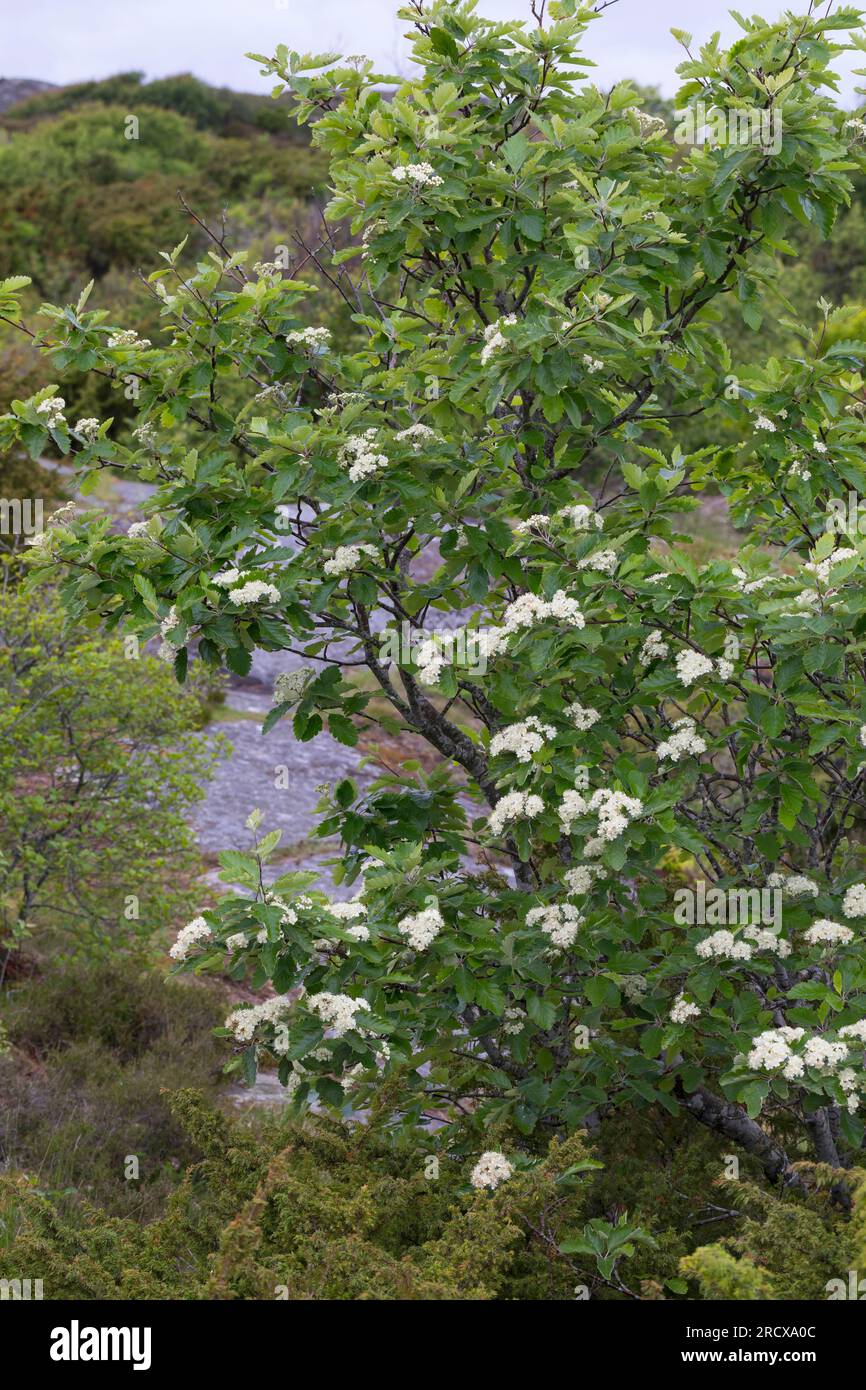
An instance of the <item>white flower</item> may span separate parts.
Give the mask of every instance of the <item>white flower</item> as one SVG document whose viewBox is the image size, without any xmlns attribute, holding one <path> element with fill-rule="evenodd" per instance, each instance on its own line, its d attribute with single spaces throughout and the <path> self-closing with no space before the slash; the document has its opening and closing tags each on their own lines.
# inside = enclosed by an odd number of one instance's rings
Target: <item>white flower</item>
<svg viewBox="0 0 866 1390">
<path fill-rule="evenodd" d="M 319 1015 L 323 1025 L 332 1030 L 336 1037 L 343 1037 L 349 1030 L 358 1028 L 357 1013 L 370 1010 L 370 1004 L 363 998 L 353 998 L 347 995 L 322 992 L 309 997 L 306 1002 L 309 1009 Z"/>
<path fill-rule="evenodd" d="M 517 1006 L 506 1008 L 504 1016 L 503 1032 L 508 1035 L 515 1036 L 520 1034 L 525 1026 L 526 1014 L 524 1010 Z"/>
<path fill-rule="evenodd" d="M 653 660 L 665 658 L 669 651 L 669 646 L 662 638 L 661 631 L 657 629 L 651 632 L 644 642 L 638 657 L 639 664 L 646 668 Z"/>
<path fill-rule="evenodd" d="M 774 1029 L 766 1030 L 754 1038 L 747 1059 L 748 1067 L 753 1070 L 773 1070 L 786 1064 L 792 1057 L 791 1043 L 800 1041 L 805 1035 L 805 1029 L 784 1026 Z"/>
<path fill-rule="evenodd" d="M 150 340 L 139 338 L 135 330 L 128 329 L 119 331 L 109 336 L 106 344 L 109 349 L 132 347 L 137 347 L 143 349 L 151 346 Z"/>
<path fill-rule="evenodd" d="M 703 676 L 713 672 L 713 661 L 703 655 L 691 649 L 684 649 L 677 654 L 676 661 L 677 675 L 682 684 L 687 687 L 692 685 Z"/>
<path fill-rule="evenodd" d="M 582 360 L 589 374 L 594 374 L 604 369 L 604 363 L 602 359 L 595 358 L 588 354 L 583 354 Z"/>
<path fill-rule="evenodd" d="M 690 755 L 698 756 L 704 753 L 707 747 L 706 741 L 696 733 L 695 721 L 687 716 L 676 721 L 673 726 L 674 732 L 670 739 L 658 745 L 656 755 L 660 762 L 669 759 L 675 763 Z"/>
<path fill-rule="evenodd" d="M 485 345 L 482 350 L 480 360 L 482 365 L 486 365 L 492 355 L 508 346 L 508 341 L 502 331 L 503 326 L 513 326 L 517 321 L 516 315 L 512 314 L 486 325 L 484 332 L 484 339 Z"/>
<path fill-rule="evenodd" d="M 418 162 L 412 164 L 397 166 L 391 171 L 393 179 L 398 182 L 408 182 L 416 189 L 424 187 L 437 187 L 442 185 L 443 179 L 435 173 L 433 166 L 426 162 Z"/>
<path fill-rule="evenodd" d="M 63 413 L 66 401 L 61 397 L 51 397 L 44 400 L 36 406 L 36 413 L 46 416 L 46 423 L 50 429 L 64 426 L 66 422 Z"/>
<path fill-rule="evenodd" d="M 230 591 L 229 596 L 230 601 L 238 606 L 252 604 L 265 600 L 277 603 L 280 599 L 279 590 L 273 585 L 261 580 L 253 580 L 246 583 L 241 587 Z"/>
<path fill-rule="evenodd" d="M 364 555 L 375 559 L 378 553 L 373 545 L 349 545 L 347 546 L 338 546 L 332 558 L 324 563 L 323 572 L 330 577 L 337 577 L 356 570 L 362 562 Z"/>
<path fill-rule="evenodd" d="M 534 530 L 544 531 L 549 527 L 551 520 L 550 516 L 546 514 L 535 514 L 517 523 L 514 528 L 515 534 L 522 535 L 529 533 Z"/>
<path fill-rule="evenodd" d="M 774 871 L 768 877 L 766 887 L 770 889 L 781 889 L 784 896 L 795 899 L 806 897 L 817 897 L 820 891 L 818 885 L 808 877 L 796 874 L 788 875 Z"/>
<path fill-rule="evenodd" d="M 768 432 L 776 432 L 776 426 L 769 418 L 762 414 L 756 417 L 754 427 L 756 431 L 760 430 Z"/>
<path fill-rule="evenodd" d="M 594 880 L 597 875 L 598 871 L 594 866 L 580 865 L 565 872 L 564 881 L 571 893 L 577 895 L 584 895 L 590 891 Z"/>
<path fill-rule="evenodd" d="M 848 919 L 860 917 L 866 915 L 866 884 L 859 883 L 850 886 L 847 890 L 844 899 L 842 909 L 843 915 Z"/>
<path fill-rule="evenodd" d="M 788 479 L 805 482 L 811 479 L 811 471 L 800 461 L 795 461 L 790 467 L 787 474 Z"/>
<path fill-rule="evenodd" d="M 602 716 L 596 709 L 589 707 L 583 707 L 580 703 L 576 702 L 567 706 L 564 711 L 565 715 L 569 718 L 579 731 L 584 732 L 592 728 Z"/>
<path fill-rule="evenodd" d="M 804 934 L 805 940 L 812 945 L 826 944 L 831 945 L 843 945 L 848 943 L 854 938 L 854 932 L 848 927 L 835 923 L 828 919 L 818 919 Z"/>
<path fill-rule="evenodd" d="M 476 1190 L 488 1189 L 492 1191 L 512 1176 L 514 1170 L 512 1165 L 501 1152 L 493 1151 L 487 1151 L 481 1155 L 472 1172 L 470 1179 L 471 1184 Z"/>
<path fill-rule="evenodd" d="M 556 729 L 542 723 L 534 716 L 528 716 L 524 721 L 507 727 L 494 735 L 490 743 L 490 754 L 494 757 L 507 752 L 514 754 L 519 762 L 526 763 L 530 762 L 533 754 L 539 751 L 545 746 L 545 742 L 555 738 Z"/>
<path fill-rule="evenodd" d="M 419 451 L 423 443 L 428 442 L 438 441 L 439 437 L 433 429 L 422 423 L 416 422 L 395 435 L 395 440 L 400 442 L 409 441 L 416 453 Z"/>
<path fill-rule="evenodd" d="M 431 905 L 421 911 L 404 917 L 397 925 L 397 930 L 406 937 L 409 945 L 416 951 L 422 951 L 429 947 L 445 925 L 437 906 Z"/>
<path fill-rule="evenodd" d="M 845 1025 L 838 1030 L 840 1037 L 848 1037 L 853 1038 L 866 1045 L 866 1017 L 851 1024 Z"/>
<path fill-rule="evenodd" d="M 645 139 L 650 139 L 666 131 L 666 125 L 664 120 L 633 106 L 625 109 L 625 114 L 631 116 L 638 124 L 640 135 Z"/>
<path fill-rule="evenodd" d="M 286 342 L 291 346 L 299 346 L 314 353 L 320 353 L 326 351 L 330 343 L 331 333 L 327 327 L 307 327 L 301 330 L 293 330 L 285 335 Z"/>
<path fill-rule="evenodd" d="M 131 524 L 128 528 L 126 535 L 128 539 L 143 539 L 147 540 L 151 539 L 149 528 L 149 523 L 146 521 L 139 521 Z"/>
<path fill-rule="evenodd" d="M 585 627 L 585 620 L 576 599 L 572 598 L 563 590 L 558 590 L 549 601 L 531 593 L 524 594 L 507 606 L 503 615 L 503 628 L 505 633 L 509 635 L 552 618 L 562 621 L 579 629 Z"/>
<path fill-rule="evenodd" d="M 80 435 L 89 443 L 93 443 L 97 438 L 100 426 L 100 422 L 98 418 L 92 417 L 85 417 L 78 420 L 75 426 L 75 433 Z"/>
<path fill-rule="evenodd" d="M 752 947 L 743 941 L 737 941 L 733 933 L 724 929 L 715 932 L 700 941 L 695 947 L 696 954 L 703 959 L 719 958 L 733 960 L 750 960 L 752 956 Z"/>
<path fill-rule="evenodd" d="M 743 936 L 754 944 L 755 948 L 758 952 L 765 952 L 777 955 L 782 958 L 789 956 L 791 952 L 790 943 L 778 936 L 774 931 L 756 926 L 746 926 L 743 931 Z"/>
<path fill-rule="evenodd" d="M 282 704 L 294 704 L 299 700 L 310 681 L 315 674 L 313 668 L 304 666 L 293 671 L 280 673 L 277 677 L 274 685 L 273 702 L 274 706 Z"/>
<path fill-rule="evenodd" d="M 357 925 L 346 928 L 347 934 L 357 941 L 365 942 L 370 940 L 370 932 L 368 928 L 362 924 Z"/>
<path fill-rule="evenodd" d="M 133 437 L 137 438 L 142 445 L 149 448 L 155 448 L 156 444 L 156 434 L 153 426 L 148 423 L 144 423 L 132 431 Z"/>
<path fill-rule="evenodd" d="M 501 835 L 506 825 L 512 821 L 522 818 L 533 819 L 542 814 L 544 810 L 544 803 L 539 796 L 520 791 L 511 791 L 501 798 L 488 816 L 488 827 L 491 833 L 496 836 Z"/>
<path fill-rule="evenodd" d="M 589 570 L 611 575 L 615 572 L 617 565 L 617 553 L 609 548 L 593 553 L 578 561 L 577 568 L 582 571 Z"/>
<path fill-rule="evenodd" d="M 339 920 L 350 920 L 357 916 L 364 916 L 367 912 L 366 905 L 356 900 L 346 902 L 334 902 L 327 904 L 325 910 Z"/>
<path fill-rule="evenodd" d="M 565 903 L 560 905 L 552 904 L 536 907 L 528 911 L 525 920 L 527 927 L 539 926 L 550 939 L 553 946 L 565 950 L 573 944 L 585 919 L 573 904 Z"/>
<path fill-rule="evenodd" d="M 282 1014 L 292 1009 L 293 1002 L 290 997 L 282 995 L 273 997 L 260 1004 L 235 1010 L 225 1019 L 225 1025 L 233 1034 L 237 1041 L 247 1043 L 252 1041 L 259 1025 L 274 1025 Z"/>
<path fill-rule="evenodd" d="M 182 928 L 168 953 L 174 960 L 184 960 L 195 942 L 200 941 L 210 940 L 213 934 L 211 928 L 203 917 L 197 917 Z"/>
<path fill-rule="evenodd" d="M 362 435 L 349 437 L 344 443 L 338 456 L 338 464 L 348 470 L 350 481 L 361 482 L 375 475 L 388 465 L 390 459 L 384 454 L 376 452 L 375 445 L 377 433 L 375 428 L 367 429 Z"/>
<path fill-rule="evenodd" d="M 803 1052 L 804 1062 L 809 1066 L 824 1070 L 831 1070 L 848 1058 L 848 1048 L 844 1043 L 829 1041 L 820 1037 L 813 1037 L 806 1042 Z"/>
<path fill-rule="evenodd" d="M 700 1009 L 696 1004 L 686 1001 L 682 992 L 677 996 L 669 1014 L 670 1020 L 677 1024 L 685 1024 L 692 1018 L 700 1016 Z"/>
<path fill-rule="evenodd" d="M 586 504 L 580 503 L 563 509 L 557 513 L 557 517 L 566 520 L 578 531 L 584 531 L 594 529 L 603 530 L 604 522 L 603 517 Z"/>
</svg>

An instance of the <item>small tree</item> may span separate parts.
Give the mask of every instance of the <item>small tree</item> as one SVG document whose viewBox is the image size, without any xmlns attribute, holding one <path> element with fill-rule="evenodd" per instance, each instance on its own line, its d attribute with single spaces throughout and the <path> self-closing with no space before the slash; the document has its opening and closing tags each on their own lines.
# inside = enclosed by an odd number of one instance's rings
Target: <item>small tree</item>
<svg viewBox="0 0 866 1390">
<path fill-rule="evenodd" d="M 866 912 L 861 863 L 848 835 L 864 804 L 863 544 L 824 533 L 828 499 L 862 479 L 861 350 L 843 342 L 736 382 L 716 327 L 720 297 L 735 296 L 748 326 L 759 326 L 769 263 L 792 217 L 829 231 L 848 195 L 862 121 L 845 122 L 828 98 L 836 35 L 859 21 L 855 10 L 742 22 L 743 38 L 727 53 L 715 41 L 682 63 L 685 148 L 620 85 L 607 95 L 580 80 L 579 40 L 596 12 L 571 0 L 541 8 L 537 27 L 479 20 L 471 4 L 408 5 L 419 75 L 388 94 L 372 65 L 279 51 L 263 64 L 291 89 L 331 162 L 330 223 L 347 219 L 360 242 L 337 253 L 329 233 L 305 252 L 351 305 L 364 345 L 341 353 L 309 318 L 311 285 L 261 264 L 251 276 L 222 239 L 193 273 L 180 272 L 180 247 L 151 278 L 173 337 L 165 347 L 143 347 L 85 308 L 48 309 L 52 360 L 140 378 L 140 448 L 130 454 L 99 430 L 71 429 L 41 393 L 0 422 L 3 439 L 71 449 L 85 483 L 110 466 L 159 483 L 152 519 L 127 539 L 81 522 L 52 530 L 42 558 L 65 571 L 69 609 L 163 636 L 182 680 L 190 651 L 243 674 L 256 647 L 304 651 L 312 670 L 282 681 L 266 732 L 291 715 L 296 739 L 327 730 L 352 744 L 361 721 L 422 736 L 440 758 L 429 775 L 411 760 L 360 795 L 349 780 L 335 787 L 320 830 L 343 839 L 342 877 L 363 886 L 353 905 L 331 905 L 290 875 L 264 886 L 271 834 L 249 856 L 226 856 L 227 877 L 244 889 L 182 932 L 174 954 L 190 963 L 225 959 L 280 995 L 229 1020 L 252 1071 L 261 1048 L 278 1055 L 282 1080 L 334 1103 L 378 1093 L 381 1108 L 408 1121 L 450 1104 L 521 1128 L 592 1125 L 612 1106 L 657 1104 L 690 1114 L 760 1157 L 768 1174 L 794 1181 L 784 1135 L 838 1164 L 842 1140 L 859 1147 L 858 1093 L 865 1084 L 866 978 L 854 920 Z M 714 888 L 784 893 L 784 930 L 688 927 L 673 896 L 682 862 Z M 694 563 L 677 525 L 713 481 L 758 533 L 737 562 Z M 677 422 L 712 407 L 743 445 L 685 455 L 675 442 Z M 700 102 L 748 137 L 697 142 Z M 171 436 L 179 421 L 198 427 L 199 448 L 178 450 Z M 352 681 L 352 662 L 369 671 L 377 693 Z"/>
<path fill-rule="evenodd" d="M 35 608 L 32 595 L 11 588 L 0 594 L 0 976 L 5 973 L 11 947 L 34 927 L 57 929 L 66 947 L 88 949 L 148 944 L 155 931 L 170 924 L 188 901 L 197 858 L 185 814 L 201 796 L 214 754 L 193 731 L 197 705 L 192 695 L 179 700 L 169 674 L 148 654 L 133 660 L 117 640 L 106 643 L 100 635 L 65 632 L 64 614 L 49 592 Z"/>
</svg>

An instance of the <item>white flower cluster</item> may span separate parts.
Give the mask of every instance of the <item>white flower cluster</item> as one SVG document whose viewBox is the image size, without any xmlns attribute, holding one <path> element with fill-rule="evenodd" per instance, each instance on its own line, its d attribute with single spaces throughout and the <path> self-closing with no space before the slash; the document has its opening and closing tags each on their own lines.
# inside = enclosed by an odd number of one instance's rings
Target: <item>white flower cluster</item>
<svg viewBox="0 0 866 1390">
<path fill-rule="evenodd" d="M 580 732 L 585 732 L 592 728 L 601 717 L 600 713 L 592 707 L 584 707 L 577 701 L 565 707 L 564 713 Z"/>
<path fill-rule="evenodd" d="M 324 563 L 323 572 L 330 577 L 338 577 L 356 570 L 362 562 L 364 556 L 377 558 L 377 552 L 374 546 L 367 544 L 338 546 L 332 558 Z"/>
<path fill-rule="evenodd" d="M 397 925 L 398 932 L 405 936 L 409 945 L 416 951 L 422 951 L 430 946 L 445 924 L 437 906 L 429 906 L 419 912 L 404 917 Z"/>
<path fill-rule="evenodd" d="M 503 1031 L 506 1035 L 515 1036 L 520 1034 L 525 1026 L 526 1014 L 524 1010 L 517 1006 L 506 1008 L 503 1016 L 505 1021 L 503 1024 Z"/>
<path fill-rule="evenodd" d="M 438 441 L 439 437 L 433 429 L 423 423 L 417 422 L 394 435 L 397 442 L 409 442 L 417 453 L 423 444 Z"/>
<path fill-rule="evenodd" d="M 810 561 L 805 563 L 803 568 L 806 572 L 814 575 L 819 582 L 825 584 L 830 581 L 833 566 L 842 563 L 847 560 L 858 557 L 858 552 L 854 549 L 842 547 L 832 552 L 830 556 L 819 562 Z"/>
<path fill-rule="evenodd" d="M 801 461 L 794 461 L 789 468 L 786 476 L 788 480 L 807 482 L 812 478 L 811 470 Z"/>
<path fill-rule="evenodd" d="M 340 466 L 348 469 L 349 477 L 352 482 L 361 482 L 375 475 L 388 465 L 389 460 L 386 455 L 376 452 L 375 447 L 377 432 L 375 428 L 369 428 L 361 435 L 348 438 L 342 446 L 338 458 Z"/>
<path fill-rule="evenodd" d="M 745 571 L 739 566 L 733 566 L 731 571 L 737 582 L 737 587 L 740 592 L 747 594 L 759 591 L 763 588 L 775 582 L 776 576 L 768 575 L 751 580 L 749 580 Z"/>
<path fill-rule="evenodd" d="M 612 841 L 620 837 L 627 828 L 631 820 L 639 818 L 643 811 L 643 804 L 640 799 L 632 797 L 621 791 L 599 788 L 586 800 L 580 791 L 570 790 L 565 792 L 558 814 L 564 833 L 569 834 L 573 821 L 587 814 L 598 815 L 598 840 L 603 841 Z"/>
<path fill-rule="evenodd" d="M 866 1017 L 851 1024 L 845 1025 L 839 1028 L 839 1037 L 845 1037 L 852 1038 L 866 1045 Z"/>
<path fill-rule="evenodd" d="M 551 524 L 551 517 L 547 514 L 535 514 L 515 524 L 514 530 L 516 535 L 524 535 L 536 531 L 543 532 L 547 531 Z"/>
<path fill-rule="evenodd" d="M 534 716 L 528 716 L 524 721 L 507 727 L 495 734 L 490 743 L 490 755 L 495 756 L 508 752 L 514 754 L 520 763 L 530 763 L 533 754 L 539 751 L 545 746 L 545 742 L 555 738 L 556 730 L 550 726 L 544 724 Z"/>
<path fill-rule="evenodd" d="M 854 933 L 851 928 L 836 923 L 828 919 L 820 919 L 804 932 L 804 939 L 811 945 L 846 945 L 854 938 Z"/>
<path fill-rule="evenodd" d="M 553 946 L 562 949 L 568 949 L 575 941 L 580 927 L 584 922 L 584 918 L 573 904 L 565 903 L 560 905 L 552 904 L 536 907 L 528 911 L 525 920 L 527 927 L 539 927 L 550 939 Z"/>
<path fill-rule="evenodd" d="M 544 812 L 544 803 L 539 796 L 516 790 L 508 793 L 498 801 L 488 817 L 488 828 L 495 837 L 501 835 L 506 825 L 520 818 L 533 819 Z"/>
<path fill-rule="evenodd" d="M 481 1155 L 472 1172 L 470 1179 L 471 1184 L 476 1190 L 488 1189 L 492 1191 L 512 1176 L 514 1170 L 512 1165 L 501 1152 L 493 1151 L 487 1151 Z"/>
<path fill-rule="evenodd" d="M 763 431 L 771 433 L 776 433 L 776 425 L 766 416 L 761 414 L 756 417 L 754 425 L 755 431 Z"/>
<path fill-rule="evenodd" d="M 322 992 L 311 996 L 306 1000 L 307 1008 L 318 1014 L 324 1026 L 332 1030 L 336 1037 L 342 1037 L 352 1029 L 359 1029 L 357 1016 L 359 1012 L 370 1011 L 370 1004 L 364 998 L 353 998 L 347 995 Z"/>
<path fill-rule="evenodd" d="M 791 954 L 791 944 L 779 936 L 772 930 L 755 926 L 746 926 L 742 933 L 745 938 L 753 943 L 755 948 L 758 952 L 776 954 L 781 958 L 785 958 Z"/>
<path fill-rule="evenodd" d="M 502 331 L 502 327 L 515 325 L 518 319 L 512 314 L 486 325 L 484 332 L 484 346 L 481 353 L 481 364 L 486 365 L 492 355 L 508 346 L 508 341 Z"/>
<path fill-rule="evenodd" d="M 666 124 L 663 118 L 652 115 L 636 107 L 628 107 L 625 114 L 631 116 L 637 123 L 641 137 L 649 139 L 666 131 Z"/>
<path fill-rule="evenodd" d="M 283 267 L 279 262 L 273 261 L 257 261 L 253 267 L 254 273 L 261 278 L 271 278 L 282 274 Z"/>
<path fill-rule="evenodd" d="M 752 947 L 744 941 L 738 941 L 730 930 L 723 929 L 715 932 L 701 940 L 695 947 L 695 952 L 701 959 L 709 959 L 713 958 L 733 960 L 750 960 L 752 956 Z"/>
<path fill-rule="evenodd" d="M 604 364 L 602 359 L 595 358 L 588 354 L 583 354 L 582 360 L 589 374 L 595 374 L 604 369 Z"/>
<path fill-rule="evenodd" d="M 415 188 L 441 186 L 444 181 L 441 176 L 437 175 L 432 165 L 426 162 L 420 162 L 412 164 L 397 166 L 392 170 L 392 176 L 395 181 L 402 183 L 408 182 Z"/>
<path fill-rule="evenodd" d="M 676 661 L 676 667 L 678 678 L 684 686 L 689 687 L 705 675 L 712 673 L 714 664 L 712 660 L 700 653 L 691 649 L 684 649 L 677 654 Z"/>
<path fill-rule="evenodd" d="M 181 929 L 174 943 L 169 951 L 169 955 L 176 960 L 185 960 L 192 946 L 197 942 L 211 939 L 213 934 L 211 928 L 203 917 L 197 917 Z"/>
<path fill-rule="evenodd" d="M 277 995 L 257 1005 L 236 1009 L 225 1019 L 225 1025 L 233 1034 L 237 1041 L 247 1043 L 252 1041 L 259 1024 L 275 1024 L 281 1015 L 291 1009 L 293 1002 L 288 995 Z"/>
<path fill-rule="evenodd" d="M 562 621 L 579 629 L 585 627 L 585 620 L 576 599 L 571 597 L 563 590 L 558 590 L 549 601 L 531 593 L 524 594 L 507 606 L 504 612 L 502 632 L 506 637 L 522 629 L 528 628 L 552 618 Z"/>
<path fill-rule="evenodd" d="M 231 568 L 223 572 L 213 576 L 210 582 L 212 586 L 223 588 L 228 588 L 238 583 L 243 576 L 241 571 L 236 568 Z"/>
<path fill-rule="evenodd" d="M 314 674 L 313 668 L 304 666 L 293 671 L 279 673 L 274 684 L 273 705 L 288 704 L 293 704 L 299 700 Z"/>
<path fill-rule="evenodd" d="M 150 423 L 145 423 L 133 430 L 133 437 L 137 438 L 144 447 L 151 448 L 155 448 L 157 440 L 154 427 Z"/>
<path fill-rule="evenodd" d="M 670 1020 L 677 1024 L 685 1024 L 692 1018 L 700 1016 L 700 1009 L 696 1004 L 686 1001 L 682 992 L 676 998 L 669 1014 Z"/>
<path fill-rule="evenodd" d="M 656 756 L 660 762 L 669 759 L 675 763 L 690 755 L 699 756 L 707 750 L 706 740 L 696 733 L 695 721 L 687 716 L 675 721 L 671 738 L 659 744 L 656 750 Z"/>
<path fill-rule="evenodd" d="M 652 661 L 667 657 L 669 650 L 668 644 L 664 641 L 660 630 L 656 629 L 651 632 L 645 640 L 638 657 L 639 664 L 643 667 L 649 666 Z"/>
<path fill-rule="evenodd" d="M 79 434 L 88 443 L 93 443 L 97 439 L 100 426 L 100 422 L 98 418 L 94 417 L 83 417 L 76 422 L 75 429 L 75 433 Z"/>
<path fill-rule="evenodd" d="M 843 130 L 851 130 L 854 141 L 866 140 L 866 121 L 856 117 L 851 117 L 843 123 Z"/>
<path fill-rule="evenodd" d="M 578 531 L 587 531 L 593 529 L 602 530 L 604 525 L 604 518 L 587 504 L 579 503 L 561 510 L 557 515 L 567 521 Z"/>
<path fill-rule="evenodd" d="M 151 340 L 144 338 L 140 338 L 135 330 L 129 329 L 119 331 L 109 336 L 106 345 L 110 349 L 133 347 L 144 349 L 151 347 Z"/>
<path fill-rule="evenodd" d="M 593 882 L 599 875 L 600 871 L 597 866 L 587 865 L 579 865 L 567 871 L 564 876 L 564 881 L 570 893 L 581 896 L 586 894 L 591 890 Z"/>
<path fill-rule="evenodd" d="M 794 1051 L 793 1044 L 800 1043 L 806 1035 L 803 1027 L 784 1026 L 765 1031 L 754 1038 L 746 1061 L 752 1070 L 781 1070 L 787 1080 L 796 1080 L 802 1077 L 807 1066 L 830 1073 L 848 1059 L 849 1051 L 847 1044 L 818 1036 L 808 1037 L 800 1053 Z M 856 1083 L 853 1073 L 846 1080 L 845 1089 L 850 1091 Z"/>
<path fill-rule="evenodd" d="M 44 400 L 36 406 L 36 413 L 46 417 L 45 423 L 50 428 L 57 428 L 66 424 L 64 415 L 65 401 L 63 397 L 50 397 Z"/>
<path fill-rule="evenodd" d="M 128 528 L 126 535 L 127 539 L 131 539 L 136 540 L 141 539 L 148 540 L 152 539 L 150 533 L 148 521 L 138 521 L 131 524 Z"/>
<path fill-rule="evenodd" d="M 229 592 L 229 600 L 237 606 L 251 605 L 266 600 L 272 602 L 279 602 L 280 598 L 279 590 L 273 585 L 261 580 L 250 580 L 240 587 Z"/>
<path fill-rule="evenodd" d="M 331 331 L 326 327 L 314 327 L 310 326 L 300 330 L 292 330 L 285 335 L 286 342 L 291 346 L 298 346 L 314 353 L 320 353 L 328 349 L 331 337 Z"/>
<path fill-rule="evenodd" d="M 849 919 L 866 915 L 866 884 L 858 883 L 848 887 L 843 901 L 842 910 L 844 916 Z"/>
<path fill-rule="evenodd" d="M 774 872 L 768 876 L 766 887 L 773 890 L 780 889 L 785 896 L 795 900 L 807 897 L 817 897 L 820 891 L 818 885 L 811 879 L 803 875 Z"/>
<path fill-rule="evenodd" d="M 609 575 L 613 575 L 616 569 L 618 560 L 616 552 L 611 549 L 604 549 L 592 553 L 578 561 L 577 568 L 581 571 L 593 571 Z"/>
</svg>

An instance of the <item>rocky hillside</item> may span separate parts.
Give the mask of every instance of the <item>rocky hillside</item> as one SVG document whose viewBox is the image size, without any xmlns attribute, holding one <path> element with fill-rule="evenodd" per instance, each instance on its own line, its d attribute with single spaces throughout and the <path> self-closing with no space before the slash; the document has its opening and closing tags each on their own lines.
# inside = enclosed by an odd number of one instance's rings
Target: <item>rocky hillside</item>
<svg viewBox="0 0 866 1390">
<path fill-rule="evenodd" d="M 14 78 L 0 78 L 0 112 L 4 111 L 17 103 L 28 99 L 38 94 L 51 89 L 56 85 L 32 79 Z"/>
</svg>

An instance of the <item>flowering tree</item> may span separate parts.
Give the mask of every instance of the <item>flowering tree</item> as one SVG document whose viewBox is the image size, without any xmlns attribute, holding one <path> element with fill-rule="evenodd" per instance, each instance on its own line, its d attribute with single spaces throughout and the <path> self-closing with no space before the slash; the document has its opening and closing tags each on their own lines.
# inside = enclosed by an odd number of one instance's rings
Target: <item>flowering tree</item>
<svg viewBox="0 0 866 1390">
<path fill-rule="evenodd" d="M 320 831 L 342 839 L 341 879 L 360 886 L 350 904 L 331 904 L 298 874 L 267 879 L 276 833 L 223 860 L 234 893 L 183 930 L 172 953 L 187 966 L 226 962 L 278 994 L 228 1020 L 249 1070 L 269 1050 L 299 1097 L 368 1101 L 412 1124 L 433 1106 L 532 1129 L 597 1125 L 611 1106 L 656 1104 L 690 1114 L 758 1156 L 770 1176 L 797 1182 L 791 1159 L 807 1141 L 834 1166 L 863 1139 L 856 1104 L 866 1081 L 866 973 L 859 947 L 866 892 L 854 828 L 863 808 L 865 726 L 863 544 L 824 528 L 830 498 L 863 481 L 862 348 L 842 341 L 735 381 L 713 305 L 733 294 L 748 325 L 758 327 L 769 264 L 792 217 L 829 231 L 849 192 L 861 130 L 828 100 L 836 35 L 859 22 L 856 11 L 747 22 L 734 49 L 687 50 L 679 103 L 754 119 L 755 138 L 678 147 L 660 121 L 638 110 L 626 83 L 605 95 L 580 79 L 579 41 L 596 11 L 573 0 L 540 8 L 537 26 L 486 23 L 467 4 L 408 5 L 419 75 L 388 94 L 370 65 L 280 50 L 263 64 L 287 86 L 331 161 L 330 225 L 347 221 L 355 240 L 340 251 L 329 231 L 306 254 L 351 306 L 362 344 L 346 353 L 316 323 L 311 284 L 264 263 L 249 272 L 221 238 L 195 271 L 180 270 L 181 247 L 150 277 L 169 328 L 165 346 L 143 344 L 85 308 L 47 309 L 52 360 L 140 383 L 136 448 L 112 441 L 109 422 L 67 423 L 52 387 L 0 420 L 0 442 L 70 449 L 86 485 L 108 466 L 159 484 L 151 518 L 124 538 L 92 518 L 51 528 L 38 561 L 63 571 L 69 609 L 161 638 L 181 681 L 190 655 L 244 674 L 256 647 L 305 653 L 310 667 L 283 679 L 264 729 L 356 742 L 359 724 L 413 732 L 439 755 L 429 775 L 411 760 L 360 794 L 347 779 L 326 798 Z M 692 876 L 723 890 L 781 892 L 782 929 L 683 924 L 673 894 Z M 696 564 L 678 525 L 710 481 L 722 487 L 753 541 L 737 560 Z M 712 409 L 742 444 L 685 455 L 675 441 L 678 420 Z M 482 1173 L 508 1174 L 486 1154 Z"/>
</svg>

